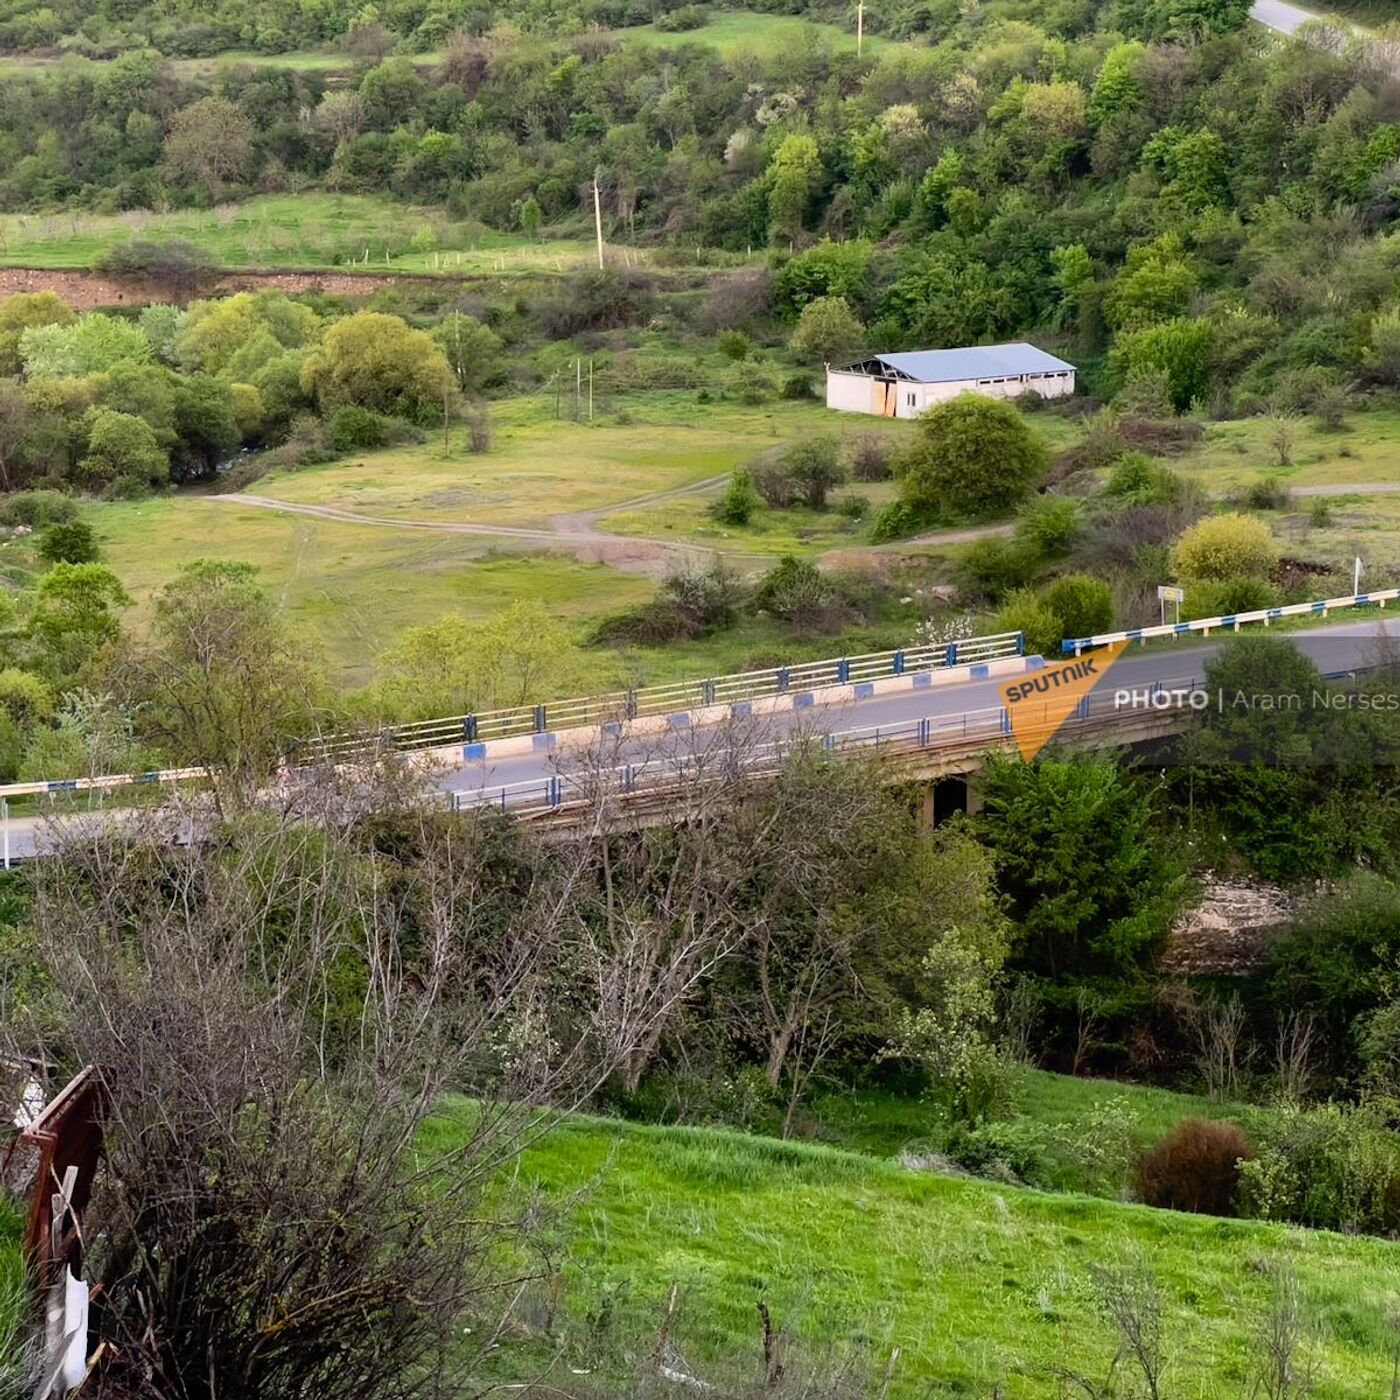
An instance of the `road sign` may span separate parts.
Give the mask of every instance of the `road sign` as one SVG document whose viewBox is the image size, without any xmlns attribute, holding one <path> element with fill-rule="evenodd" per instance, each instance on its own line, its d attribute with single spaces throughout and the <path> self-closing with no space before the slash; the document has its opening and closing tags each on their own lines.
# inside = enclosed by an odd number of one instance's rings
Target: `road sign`
<svg viewBox="0 0 1400 1400">
<path fill-rule="evenodd" d="M 1159 585 L 1157 591 L 1158 601 L 1180 603 L 1185 600 L 1185 590 L 1180 587 L 1165 585 Z"/>
</svg>

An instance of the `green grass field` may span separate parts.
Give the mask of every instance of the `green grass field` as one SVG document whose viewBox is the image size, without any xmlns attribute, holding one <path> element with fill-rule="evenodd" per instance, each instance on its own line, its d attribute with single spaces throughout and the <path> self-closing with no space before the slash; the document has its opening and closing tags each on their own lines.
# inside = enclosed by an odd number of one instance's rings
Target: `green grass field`
<svg viewBox="0 0 1400 1400">
<path fill-rule="evenodd" d="M 895 1346 L 902 1350 L 890 1395 L 1047 1400 L 1065 1394 L 1047 1369 L 1056 1364 L 1103 1379 L 1116 1348 L 1092 1288 L 1092 1270 L 1139 1259 L 1152 1268 L 1164 1293 L 1172 1395 L 1205 1398 L 1244 1394 L 1252 1332 L 1267 1305 L 1268 1287 L 1261 1266 L 1284 1257 L 1293 1263 L 1318 1332 L 1322 1370 L 1318 1394 L 1342 1400 L 1387 1394 L 1393 1362 L 1385 1314 L 1400 1290 L 1400 1249 L 1389 1243 L 1178 1214 L 930 1175 L 853 1153 L 710 1130 L 632 1126 L 577 1118 L 528 1151 L 513 1180 L 562 1211 L 564 1320 L 555 1339 L 537 1337 L 539 1353 L 608 1375 L 650 1356 L 669 1291 L 675 1286 L 681 1307 L 671 1337 L 697 1377 L 761 1376 L 756 1303 L 765 1301 L 813 1362 L 835 1368 L 844 1356 L 866 1358 L 877 1377 Z M 466 1121 L 445 1117 L 429 1127 L 424 1140 L 439 1147 L 460 1138 Z"/>
<path fill-rule="evenodd" d="M 620 40 L 670 47 L 692 42 L 713 48 L 728 58 L 749 52 L 767 60 L 779 55 L 801 52 L 804 48 L 828 45 L 838 51 L 854 51 L 857 43 L 854 22 L 849 29 L 795 17 L 752 13 L 740 10 L 720 10 L 712 12 L 708 23 L 697 29 L 676 33 L 658 31 L 653 24 L 614 32 Z M 876 34 L 866 33 L 863 52 L 872 55 L 891 47 L 891 41 Z"/>
<path fill-rule="evenodd" d="M 161 214 L 141 210 L 106 216 L 78 212 L 0 215 L 0 265 L 87 269 L 106 250 L 135 238 L 184 238 L 207 250 L 222 266 L 232 269 L 291 268 L 436 273 L 447 275 L 557 275 L 591 263 L 596 254 L 592 241 L 566 240 L 533 241 L 487 229 L 483 225 L 445 220 L 440 210 L 405 205 L 385 197 L 308 193 L 263 196 L 241 203 Z M 410 246 L 426 229 L 432 233 L 433 247 Z M 628 250 L 628 258 L 645 263 L 647 254 Z"/>
</svg>

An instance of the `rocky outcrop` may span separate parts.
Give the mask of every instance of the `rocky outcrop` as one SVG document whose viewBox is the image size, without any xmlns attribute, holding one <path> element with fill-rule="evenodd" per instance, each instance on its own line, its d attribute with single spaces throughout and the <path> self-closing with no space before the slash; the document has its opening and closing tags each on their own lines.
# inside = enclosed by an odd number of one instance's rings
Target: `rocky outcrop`
<svg viewBox="0 0 1400 1400">
<path fill-rule="evenodd" d="M 1162 972 L 1186 976 L 1242 976 L 1257 968 L 1272 937 L 1291 922 L 1298 907 L 1298 897 L 1274 885 L 1241 879 L 1209 878 L 1204 882 L 1204 896 L 1200 903 L 1177 920 L 1158 964 Z"/>
</svg>

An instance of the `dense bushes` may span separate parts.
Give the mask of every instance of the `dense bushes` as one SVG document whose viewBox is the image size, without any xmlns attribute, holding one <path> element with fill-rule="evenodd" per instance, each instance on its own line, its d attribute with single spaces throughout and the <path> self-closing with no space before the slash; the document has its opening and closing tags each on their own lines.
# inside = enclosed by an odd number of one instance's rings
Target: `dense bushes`
<svg viewBox="0 0 1400 1400">
<path fill-rule="evenodd" d="M 1222 1216 L 1238 1214 L 1242 1163 L 1252 1163 L 1256 1154 L 1242 1130 L 1232 1123 L 1186 1118 L 1157 1145 L 1139 1157 L 1134 1170 L 1134 1188 L 1139 1201 L 1156 1207 Z"/>
</svg>

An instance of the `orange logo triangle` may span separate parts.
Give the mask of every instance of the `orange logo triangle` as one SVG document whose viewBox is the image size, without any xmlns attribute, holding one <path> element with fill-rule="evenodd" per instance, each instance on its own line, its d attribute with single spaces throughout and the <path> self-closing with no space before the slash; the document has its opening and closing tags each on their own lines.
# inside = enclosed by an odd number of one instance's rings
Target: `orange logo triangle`
<svg viewBox="0 0 1400 1400">
<path fill-rule="evenodd" d="M 1029 763 L 1057 732 L 1079 703 L 1090 692 L 1129 643 L 1121 642 L 1086 653 L 1077 658 L 1023 674 L 1002 685 L 1000 691 L 1012 733 L 1024 760 Z"/>
</svg>

